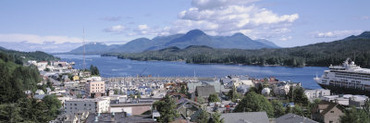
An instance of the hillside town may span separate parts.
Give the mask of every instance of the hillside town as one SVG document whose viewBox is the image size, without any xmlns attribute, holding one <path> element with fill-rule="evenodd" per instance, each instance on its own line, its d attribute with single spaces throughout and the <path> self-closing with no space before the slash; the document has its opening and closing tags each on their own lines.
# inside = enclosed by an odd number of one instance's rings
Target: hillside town
<svg viewBox="0 0 370 123">
<path fill-rule="evenodd" d="M 107 122 L 111 123 L 128 122 L 172 122 L 176 123 L 195 122 L 218 122 L 233 123 L 237 122 L 260 123 L 280 123 L 297 122 L 314 123 L 318 122 L 333 123 L 338 123 L 341 117 L 345 115 L 345 109 L 356 108 L 360 109 L 365 106 L 369 106 L 369 98 L 365 95 L 337 94 L 333 94 L 330 90 L 322 89 L 311 90 L 303 88 L 300 82 L 280 81 L 276 77 L 256 78 L 250 77 L 247 75 L 231 75 L 220 78 L 186 77 L 163 77 L 141 76 L 104 78 L 99 75 L 99 71 L 96 66 L 91 65 L 89 70 L 81 70 L 73 68 L 74 62 L 70 63 L 61 61 L 43 61 L 39 62 L 33 61 L 28 61 L 27 65 L 36 65 L 39 71 L 43 81 L 38 84 L 43 87 L 33 92 L 30 90 L 25 91 L 29 98 L 33 98 L 41 100 L 48 95 L 55 95 L 63 107 L 59 109 L 60 113 L 55 120 L 50 121 L 50 123 L 80 123 Z"/>
</svg>

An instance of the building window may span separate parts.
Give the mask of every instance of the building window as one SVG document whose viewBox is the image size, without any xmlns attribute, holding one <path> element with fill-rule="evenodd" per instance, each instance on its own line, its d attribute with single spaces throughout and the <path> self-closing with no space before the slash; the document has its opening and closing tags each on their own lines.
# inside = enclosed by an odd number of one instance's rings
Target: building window
<svg viewBox="0 0 370 123">
<path fill-rule="evenodd" d="M 330 113 L 334 113 L 334 111 L 330 111 Z"/>
<path fill-rule="evenodd" d="M 333 123 L 333 121 L 329 121 L 329 123 Z"/>
<path fill-rule="evenodd" d="M 77 104 L 73 104 L 76 106 L 77 106 Z"/>
</svg>

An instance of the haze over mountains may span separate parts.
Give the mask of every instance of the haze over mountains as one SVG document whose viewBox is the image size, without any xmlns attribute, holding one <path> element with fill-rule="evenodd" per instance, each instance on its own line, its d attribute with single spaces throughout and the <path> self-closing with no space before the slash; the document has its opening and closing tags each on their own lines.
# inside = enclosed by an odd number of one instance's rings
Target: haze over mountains
<svg viewBox="0 0 370 123">
<path fill-rule="evenodd" d="M 250 49 L 273 48 L 280 48 L 273 43 L 269 41 L 260 39 L 261 40 L 253 40 L 241 33 L 237 33 L 231 36 L 212 36 L 208 35 L 200 30 L 196 29 L 190 31 L 185 34 L 178 34 L 166 36 L 162 36 L 156 37 L 152 39 L 144 38 L 139 38 L 122 45 L 107 45 L 103 43 L 90 43 L 85 45 L 85 50 L 86 54 L 95 54 L 110 53 L 114 52 L 117 53 L 124 52 L 129 53 L 146 51 L 151 50 L 157 50 L 165 48 L 174 46 L 182 49 L 192 45 L 201 45 L 208 46 L 213 48 L 234 49 Z M 81 46 L 67 53 L 78 54 L 83 53 L 83 46 Z"/>
</svg>

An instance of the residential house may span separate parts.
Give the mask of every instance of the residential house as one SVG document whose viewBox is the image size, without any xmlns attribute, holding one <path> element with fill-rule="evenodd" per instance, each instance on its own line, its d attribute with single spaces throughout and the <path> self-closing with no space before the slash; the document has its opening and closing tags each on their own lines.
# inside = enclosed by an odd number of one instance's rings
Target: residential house
<svg viewBox="0 0 370 123">
<path fill-rule="evenodd" d="M 287 113 L 289 114 L 286 114 L 275 119 L 275 122 L 278 123 L 318 123 L 318 122 L 313 120 L 306 117 L 301 116 L 291 113 Z"/>
<path fill-rule="evenodd" d="M 72 81 L 79 81 L 80 80 L 79 76 L 75 75 L 75 77 L 74 75 L 72 79 L 74 80 Z"/>
<path fill-rule="evenodd" d="M 329 123 L 340 123 L 339 118 L 340 120 L 340 116 L 344 115 L 344 111 L 343 113 L 344 108 L 341 106 L 339 104 L 326 101 L 321 101 L 317 106 L 312 108 L 311 113 L 312 111 L 312 119 L 313 119 L 320 122 Z"/>
<path fill-rule="evenodd" d="M 43 90 L 39 89 L 37 91 L 36 89 L 35 95 L 44 95 L 45 93 Z"/>
<path fill-rule="evenodd" d="M 215 94 L 216 92 L 214 86 L 210 85 L 206 85 L 204 86 L 197 86 L 196 89 L 195 96 L 200 97 L 202 97 L 206 99 L 208 98 L 210 94 Z"/>
<path fill-rule="evenodd" d="M 187 83 L 187 85 L 189 94 L 190 93 L 194 93 L 196 89 L 197 86 L 201 86 L 203 84 L 200 82 L 191 82 Z"/>
</svg>

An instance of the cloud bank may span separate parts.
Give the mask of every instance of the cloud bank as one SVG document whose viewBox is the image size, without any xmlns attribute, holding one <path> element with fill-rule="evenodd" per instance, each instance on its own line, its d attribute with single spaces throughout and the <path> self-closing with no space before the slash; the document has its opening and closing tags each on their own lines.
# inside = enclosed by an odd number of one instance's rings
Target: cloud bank
<svg viewBox="0 0 370 123">
<path fill-rule="evenodd" d="M 344 37 L 352 35 L 357 35 L 361 33 L 362 32 L 364 31 L 360 30 L 334 30 L 336 31 L 320 32 L 314 32 L 314 37 L 317 38 L 335 38 Z"/>
<path fill-rule="evenodd" d="M 67 42 L 75 43 L 79 43 L 82 42 L 82 38 L 71 37 L 67 36 L 42 36 L 31 34 L 0 34 L 0 42 L 25 42 L 32 43 L 41 44 L 45 42 L 54 42 L 55 44 L 59 44 Z"/>
<path fill-rule="evenodd" d="M 283 14 L 283 15 L 276 13 L 271 10 L 253 5 L 257 0 L 192 0 L 191 5 L 193 5 L 189 9 L 179 12 L 176 20 L 167 26 L 159 28 L 151 28 L 146 24 L 142 24 L 132 28 L 131 30 L 126 30 L 124 34 L 131 35 L 168 35 L 180 33 L 185 33 L 190 30 L 195 29 L 200 29 L 211 35 L 231 35 L 240 32 L 253 38 L 262 38 L 266 39 L 273 38 L 287 40 L 291 39 L 293 37 L 284 35 L 286 33 L 291 31 L 290 27 L 299 18 L 299 14 L 295 13 L 291 14 Z M 105 29 L 105 32 L 118 32 L 122 31 L 119 27 L 113 28 L 115 26 Z"/>
</svg>

